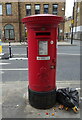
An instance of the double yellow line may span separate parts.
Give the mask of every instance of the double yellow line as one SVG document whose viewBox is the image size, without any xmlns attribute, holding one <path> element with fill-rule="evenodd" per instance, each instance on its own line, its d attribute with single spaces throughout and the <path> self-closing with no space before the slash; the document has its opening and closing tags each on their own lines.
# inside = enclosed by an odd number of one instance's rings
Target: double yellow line
<svg viewBox="0 0 82 120">
<path fill-rule="evenodd" d="M 2 52 L 2 42 L 0 38 L 0 55 Z"/>
</svg>

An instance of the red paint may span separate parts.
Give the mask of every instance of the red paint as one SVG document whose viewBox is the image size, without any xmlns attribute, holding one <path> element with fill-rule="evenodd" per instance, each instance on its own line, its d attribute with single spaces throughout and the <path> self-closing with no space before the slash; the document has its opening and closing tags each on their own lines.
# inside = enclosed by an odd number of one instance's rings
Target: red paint
<svg viewBox="0 0 82 120">
<path fill-rule="evenodd" d="M 41 92 L 46 91 L 50 91 L 56 89 L 56 56 L 57 50 L 56 46 L 57 42 L 57 28 L 59 23 L 63 21 L 63 19 L 64 18 L 53 15 L 46 14 L 42 15 L 41 14 L 39 15 L 35 15 L 28 17 L 22 19 L 22 22 L 26 24 L 28 31 L 28 68 L 29 84 L 29 88 L 34 91 Z M 39 55 L 38 48 L 39 50 L 39 41 L 48 41 L 48 55 Z M 50 56 L 50 60 L 37 60 L 37 57 L 48 57 L 46 56 Z M 45 35 L 45 31 L 48 34 L 50 35 Z M 54 65 L 54 69 L 50 69 L 53 67 Z M 44 35 L 41 35 L 42 33 Z M 38 35 L 39 33 L 40 35 Z"/>
<path fill-rule="evenodd" d="M 47 116 L 49 113 L 46 113 Z"/>
</svg>

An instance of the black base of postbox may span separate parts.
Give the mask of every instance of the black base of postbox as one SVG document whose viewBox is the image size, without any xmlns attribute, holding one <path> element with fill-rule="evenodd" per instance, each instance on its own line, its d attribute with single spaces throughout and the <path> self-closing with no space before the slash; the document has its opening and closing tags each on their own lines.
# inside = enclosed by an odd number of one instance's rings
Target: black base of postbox
<svg viewBox="0 0 82 120">
<path fill-rule="evenodd" d="M 56 89 L 52 91 L 44 92 L 37 92 L 32 90 L 28 88 L 29 94 L 29 101 L 30 105 L 36 108 L 41 109 L 46 109 L 50 108 L 54 106 L 56 102 Z"/>
</svg>

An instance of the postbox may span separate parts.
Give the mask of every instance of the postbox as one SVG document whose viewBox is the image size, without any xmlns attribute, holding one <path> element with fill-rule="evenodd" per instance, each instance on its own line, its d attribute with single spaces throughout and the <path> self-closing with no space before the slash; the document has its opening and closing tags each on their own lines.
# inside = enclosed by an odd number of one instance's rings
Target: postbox
<svg viewBox="0 0 82 120">
<path fill-rule="evenodd" d="M 56 65 L 57 43 L 57 32 L 58 24 L 63 21 L 63 18 L 61 17 L 49 14 L 37 14 L 39 15 L 34 15 L 27 17 L 26 17 L 22 19 L 22 22 L 25 23 L 28 30 L 28 75 L 29 83 L 28 88 L 29 98 L 29 102 L 33 107 L 37 108 L 46 109 L 51 107 L 55 104 L 56 100 Z"/>
</svg>

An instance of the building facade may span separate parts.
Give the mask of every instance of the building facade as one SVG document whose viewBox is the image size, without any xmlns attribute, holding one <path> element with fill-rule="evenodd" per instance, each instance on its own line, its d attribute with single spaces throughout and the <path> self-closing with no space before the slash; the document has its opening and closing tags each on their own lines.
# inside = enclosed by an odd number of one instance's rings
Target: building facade
<svg viewBox="0 0 82 120">
<path fill-rule="evenodd" d="M 65 19 L 65 24 L 64 35 L 64 39 L 70 39 L 71 37 L 71 24 L 72 20 L 73 20 L 71 16 Z"/>
<path fill-rule="evenodd" d="M 73 29 L 74 39 L 77 39 L 82 40 L 82 1 L 80 2 L 75 2 L 74 11 L 74 28 Z"/>
<path fill-rule="evenodd" d="M 65 15 L 65 3 L 63 2 L 54 3 L 52 2 L 0 2 L 0 20 L 1 18 L 0 23 L 0 37 L 2 37 L 2 41 L 5 41 L 3 42 L 10 40 L 13 42 L 17 42 L 19 41 L 21 42 L 26 40 L 26 35 L 27 37 L 28 32 L 25 26 L 21 21 L 24 17 L 36 14 L 52 14 L 64 17 Z M 59 25 L 58 34 L 59 32 L 59 39 L 64 39 L 64 21 L 63 23 Z"/>
</svg>

